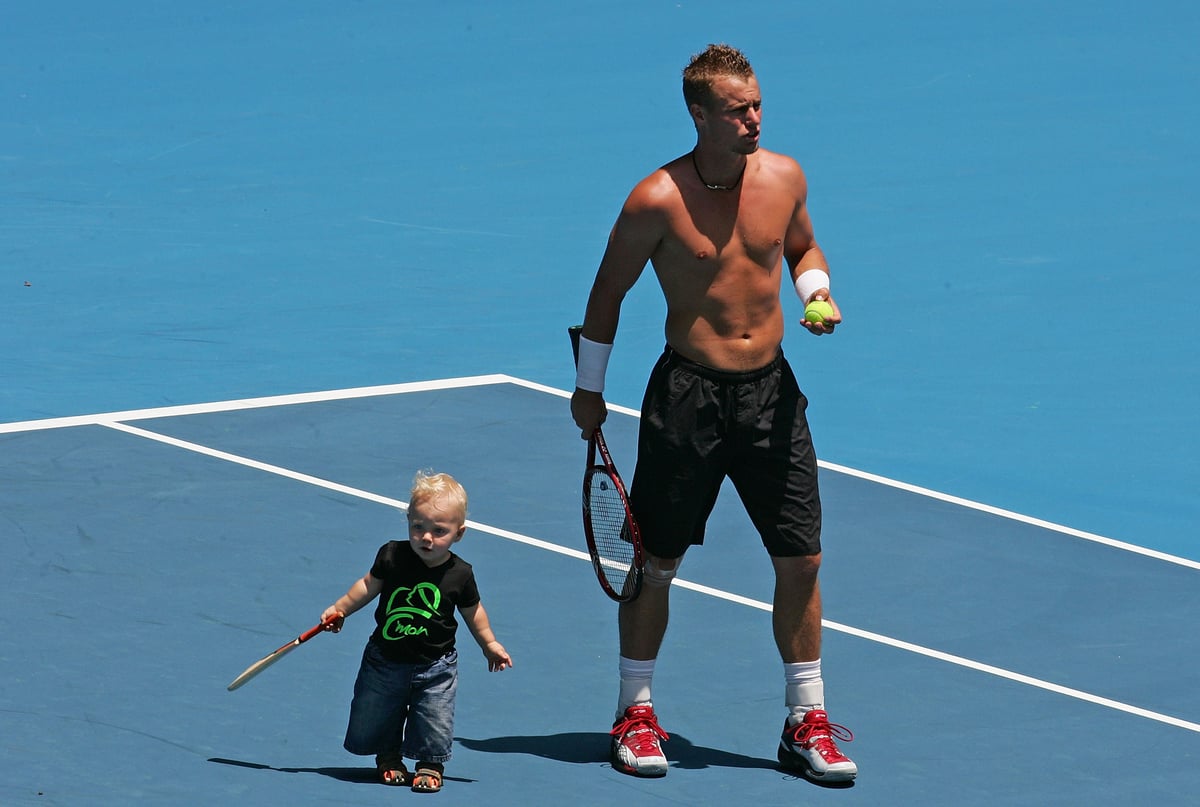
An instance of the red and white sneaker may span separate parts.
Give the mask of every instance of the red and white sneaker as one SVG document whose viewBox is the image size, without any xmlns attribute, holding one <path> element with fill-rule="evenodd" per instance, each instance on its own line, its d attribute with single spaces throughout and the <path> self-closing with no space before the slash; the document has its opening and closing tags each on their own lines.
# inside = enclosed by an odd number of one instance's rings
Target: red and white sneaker
<svg viewBox="0 0 1200 807">
<path fill-rule="evenodd" d="M 623 772 L 642 777 L 657 777 L 666 775 L 668 766 L 660 744 L 660 738 L 665 741 L 669 736 L 659 725 L 652 706 L 646 704 L 629 706 L 621 718 L 616 721 L 612 730 L 611 761 L 614 768 Z"/>
<path fill-rule="evenodd" d="M 853 733 L 843 726 L 829 722 L 827 714 L 824 710 L 810 710 L 801 722 L 795 725 L 785 724 L 778 752 L 778 760 L 785 769 L 797 770 L 813 781 L 828 782 L 841 782 L 853 780 L 857 774 L 857 766 L 838 749 L 835 740 L 853 741 Z"/>
</svg>

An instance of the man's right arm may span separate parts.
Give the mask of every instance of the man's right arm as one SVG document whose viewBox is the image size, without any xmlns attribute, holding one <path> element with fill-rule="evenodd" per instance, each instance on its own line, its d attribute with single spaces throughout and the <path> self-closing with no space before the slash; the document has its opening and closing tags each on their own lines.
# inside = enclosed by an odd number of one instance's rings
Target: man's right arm
<svg viewBox="0 0 1200 807">
<path fill-rule="evenodd" d="M 653 202 L 653 175 L 637 186 L 627 200 L 612 230 L 588 299 L 581 335 L 584 339 L 602 346 L 611 346 L 615 338 L 623 299 L 639 278 L 663 236 L 664 230 L 662 213 Z M 603 396 L 602 375 L 599 384 L 589 382 L 590 389 L 575 388 L 571 404 L 572 415 L 585 440 L 607 418 L 607 409 Z"/>
</svg>

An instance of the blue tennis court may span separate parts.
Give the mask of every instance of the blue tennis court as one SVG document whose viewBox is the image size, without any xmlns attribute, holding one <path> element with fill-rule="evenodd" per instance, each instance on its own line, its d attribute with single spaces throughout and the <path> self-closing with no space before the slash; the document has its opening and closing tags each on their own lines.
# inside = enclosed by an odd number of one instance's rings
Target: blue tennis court
<svg viewBox="0 0 1200 807">
<path fill-rule="evenodd" d="M 464 636 L 455 747 L 441 799 L 457 803 L 1187 804 L 1200 781 L 1198 486 L 1196 328 L 1190 305 L 1197 237 L 1197 10 L 1184 3 L 856 4 L 823 8 L 768 3 L 446 4 L 219 3 L 196 7 L 56 0 L 7 10 L 0 35 L 3 290 L 0 294 L 0 601 L 11 626 L 0 638 L 0 802 L 7 804 L 369 804 L 411 797 L 376 784 L 372 762 L 341 750 L 351 686 L 372 619 L 362 612 L 338 635 L 320 635 L 235 693 L 224 688 L 247 664 L 304 631 L 400 530 L 412 473 L 427 466 L 455 474 L 471 494 L 469 531 L 458 549 L 474 565 L 493 626 L 517 665 L 495 675 Z M 783 681 L 770 631 L 771 567 L 731 489 L 717 503 L 706 544 L 684 561 L 654 685 L 672 769 L 664 780 L 637 780 L 611 770 L 606 749 L 617 683 L 615 609 L 597 587 L 583 548 L 578 501 L 585 449 L 566 407 L 573 376 L 565 328 L 578 321 L 610 224 L 631 185 L 692 144 L 677 77 L 689 55 L 715 40 L 743 47 L 763 82 L 765 147 L 795 155 L 808 172 L 817 235 L 831 262 L 846 325 L 820 341 L 794 327 L 784 346 L 810 401 L 826 512 L 824 668 L 831 717 L 853 729 L 860 776 L 850 788 L 820 788 L 775 767 Z M 660 293 L 646 276 L 627 301 L 609 375 L 610 442 L 619 465 L 632 470 L 641 386 L 662 345 Z"/>
</svg>

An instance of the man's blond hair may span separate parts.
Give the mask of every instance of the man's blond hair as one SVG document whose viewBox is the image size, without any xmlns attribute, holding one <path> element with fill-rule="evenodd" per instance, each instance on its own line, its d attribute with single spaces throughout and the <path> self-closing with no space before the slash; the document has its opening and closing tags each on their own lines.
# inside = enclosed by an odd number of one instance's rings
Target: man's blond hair
<svg viewBox="0 0 1200 807">
<path fill-rule="evenodd" d="M 728 77 L 748 79 L 754 76 L 754 72 L 748 60 L 740 50 L 726 44 L 710 44 L 704 51 L 693 56 L 687 67 L 683 70 L 683 95 L 689 110 L 694 103 L 706 108 L 712 99 L 712 84 L 717 78 Z"/>
</svg>

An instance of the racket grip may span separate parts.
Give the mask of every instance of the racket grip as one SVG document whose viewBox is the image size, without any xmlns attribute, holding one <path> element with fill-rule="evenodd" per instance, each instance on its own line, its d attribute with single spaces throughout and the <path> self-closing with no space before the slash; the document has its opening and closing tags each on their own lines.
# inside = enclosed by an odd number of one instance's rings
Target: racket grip
<svg viewBox="0 0 1200 807">
<path fill-rule="evenodd" d="M 304 642 L 321 632 L 326 631 L 336 632 L 340 630 L 341 624 L 344 620 L 344 615 L 335 614 L 323 620 L 317 625 L 306 631 L 298 637 L 300 642 Z"/>
<path fill-rule="evenodd" d="M 568 334 L 570 338 L 572 346 L 574 360 L 577 367 L 580 340 L 582 328 L 582 325 L 575 325 L 568 328 Z"/>
</svg>

